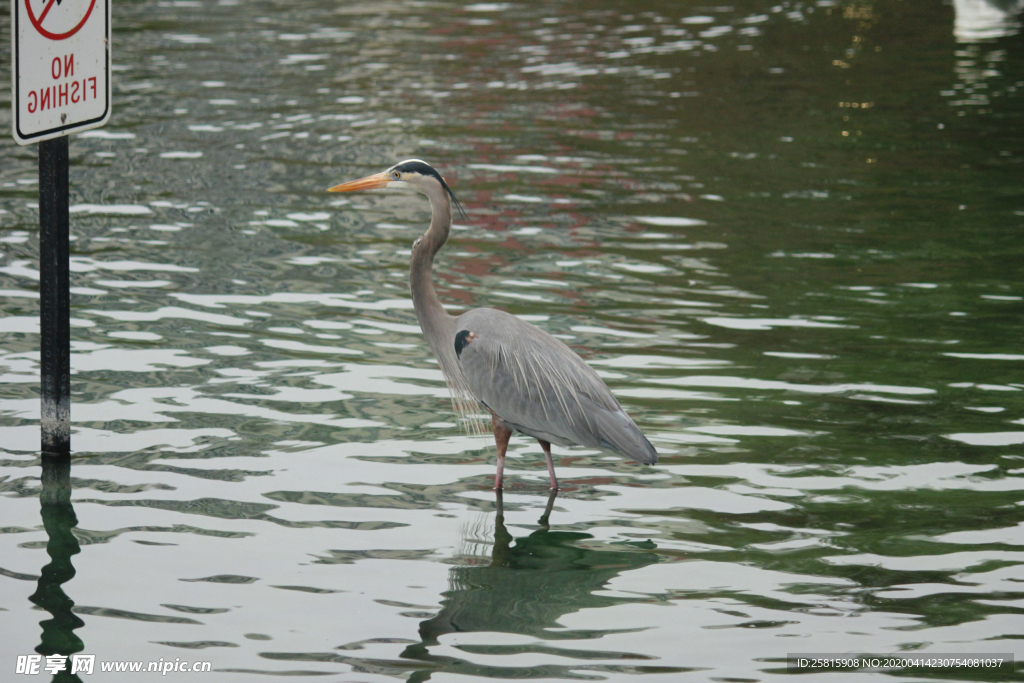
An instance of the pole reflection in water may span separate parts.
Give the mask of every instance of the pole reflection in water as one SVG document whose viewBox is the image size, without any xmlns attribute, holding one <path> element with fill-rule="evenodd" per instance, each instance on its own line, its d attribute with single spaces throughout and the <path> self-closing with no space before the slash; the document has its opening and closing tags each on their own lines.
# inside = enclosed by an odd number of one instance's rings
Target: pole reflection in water
<svg viewBox="0 0 1024 683">
<path fill-rule="evenodd" d="M 52 618 L 41 621 L 42 632 L 40 645 L 34 649 L 43 656 L 62 655 L 66 657 L 64 668 L 53 676 L 53 683 L 82 682 L 78 674 L 71 674 L 70 655 L 83 651 L 84 644 L 74 631 L 85 624 L 72 610 L 74 603 L 63 591 L 62 586 L 76 575 L 70 558 L 80 552 L 80 546 L 72 531 L 78 522 L 71 502 L 70 459 L 53 457 L 43 454 L 42 467 L 41 516 L 48 536 L 47 553 L 52 560 L 42 570 L 35 593 L 30 598 L 31 602 L 50 613 Z"/>
<path fill-rule="evenodd" d="M 412 683 L 428 680 L 433 672 L 519 678 L 526 672 L 520 667 L 501 667 L 480 665 L 461 658 L 431 654 L 430 647 L 439 645 L 439 639 L 451 633 L 492 632 L 530 636 L 538 640 L 520 644 L 458 644 L 454 647 L 471 654 L 488 655 L 542 654 L 589 660 L 640 660 L 649 658 L 638 654 L 569 649 L 547 645 L 545 641 L 596 639 L 610 631 L 567 629 L 558 624 L 561 617 L 584 609 L 605 607 L 641 600 L 600 594 L 615 576 L 659 561 L 657 555 L 639 549 L 590 549 L 579 544 L 593 537 L 588 533 L 550 530 L 549 519 L 557 493 L 552 491 L 538 529 L 526 537 L 514 538 L 505 526 L 502 491 L 497 491 L 493 547 L 489 564 L 456 566 L 449 570 L 449 589 L 445 592 L 440 613 L 419 625 L 420 643 L 407 647 L 402 657 L 431 663 L 432 669 L 415 671 L 408 680 Z M 531 676 L 563 676 L 591 668 L 606 671 L 617 668 L 604 663 L 600 665 L 544 665 L 529 667 Z M 631 663 L 629 670 L 644 669 Z"/>
</svg>

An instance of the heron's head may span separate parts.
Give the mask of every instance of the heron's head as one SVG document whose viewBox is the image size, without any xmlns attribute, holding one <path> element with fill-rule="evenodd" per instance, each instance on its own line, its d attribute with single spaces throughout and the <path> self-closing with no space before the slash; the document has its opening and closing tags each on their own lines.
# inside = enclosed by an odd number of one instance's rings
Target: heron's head
<svg viewBox="0 0 1024 683">
<path fill-rule="evenodd" d="M 328 189 L 329 192 L 350 192 L 380 189 L 401 190 L 412 190 L 428 196 L 448 197 L 465 219 L 465 211 L 456 197 L 441 175 L 430 165 L 420 160 L 410 159 L 399 163 L 382 172 L 335 186 Z"/>
</svg>

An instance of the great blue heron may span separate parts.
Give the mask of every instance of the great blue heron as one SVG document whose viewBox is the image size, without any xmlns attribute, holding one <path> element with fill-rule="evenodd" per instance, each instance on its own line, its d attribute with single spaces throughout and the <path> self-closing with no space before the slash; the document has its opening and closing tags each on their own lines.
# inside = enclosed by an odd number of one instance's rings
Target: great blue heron
<svg viewBox="0 0 1024 683">
<path fill-rule="evenodd" d="M 462 212 L 462 207 L 439 172 L 421 160 L 406 160 L 382 172 L 329 188 L 331 192 L 410 188 L 427 196 L 431 207 L 431 226 L 413 244 L 410 268 L 411 292 L 416 315 L 425 337 L 442 370 L 458 413 L 464 417 L 479 410 L 479 403 L 490 412 L 498 454 L 495 489 L 501 489 L 506 450 L 513 430 L 536 438 L 544 451 L 552 489 L 558 489 L 551 453 L 551 444 L 594 448 L 626 456 L 646 465 L 657 462 L 657 451 L 628 416 L 595 371 L 562 341 L 506 312 L 490 308 L 473 309 L 455 317 L 446 313 L 432 285 L 433 259 L 449 237 L 452 223 L 452 203 Z"/>
</svg>

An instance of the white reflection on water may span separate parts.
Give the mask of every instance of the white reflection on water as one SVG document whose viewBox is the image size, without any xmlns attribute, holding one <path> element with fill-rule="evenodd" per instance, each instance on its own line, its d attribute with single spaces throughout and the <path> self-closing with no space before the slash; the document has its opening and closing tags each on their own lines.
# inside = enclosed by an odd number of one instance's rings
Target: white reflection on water
<svg viewBox="0 0 1024 683">
<path fill-rule="evenodd" d="M 74 204 L 69 207 L 69 212 L 73 214 L 80 213 L 107 215 L 147 215 L 152 214 L 152 210 L 148 207 L 140 205 L 122 204 L 99 205 L 93 204 Z"/>
<path fill-rule="evenodd" d="M 816 394 L 844 393 L 854 391 L 861 391 L 910 395 L 935 394 L 936 390 L 927 388 L 866 384 L 815 385 L 729 376 L 688 376 L 686 377 L 644 380 L 651 383 L 684 386 L 702 386 L 709 387 L 780 390 Z"/>
<path fill-rule="evenodd" d="M 119 433 L 76 426 L 72 431 L 76 451 L 84 453 L 132 453 L 151 448 L 157 448 L 171 452 L 191 453 L 201 450 L 206 446 L 196 443 L 197 440 L 212 438 L 230 438 L 235 436 L 231 430 L 215 428 L 197 429 L 154 429 L 142 430 L 130 433 Z M 23 452 L 39 452 L 39 429 L 37 425 L 30 426 L 0 427 L 0 436 L 4 449 Z"/>
<path fill-rule="evenodd" d="M 710 317 L 702 320 L 709 324 L 730 329 L 749 330 L 768 330 L 778 327 L 834 328 L 849 327 L 846 325 L 833 322 L 824 322 L 820 319 L 808 319 L 792 318 L 780 319 L 758 318 L 744 318 Z"/>
<path fill-rule="evenodd" d="M 1018 16 L 1024 9 L 1024 3 L 1019 0 L 954 0 L 955 17 L 953 33 L 960 42 L 973 42 L 1005 37 L 1016 34 L 1022 28 Z"/>
<path fill-rule="evenodd" d="M 1024 432 L 1020 431 L 1003 431 L 1001 432 L 973 433 L 957 433 L 942 435 L 946 438 L 975 446 L 1007 446 L 1011 445 L 1024 444 Z"/>
</svg>

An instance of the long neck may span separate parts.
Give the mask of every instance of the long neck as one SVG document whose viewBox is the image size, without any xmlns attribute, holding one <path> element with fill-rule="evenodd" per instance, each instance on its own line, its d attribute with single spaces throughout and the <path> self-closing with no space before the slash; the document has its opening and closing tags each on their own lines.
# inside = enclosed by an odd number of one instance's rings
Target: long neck
<svg viewBox="0 0 1024 683">
<path fill-rule="evenodd" d="M 448 239 L 451 226 L 451 207 L 449 197 L 441 186 L 431 183 L 425 189 L 432 210 L 431 223 L 422 240 L 413 250 L 410 268 L 410 283 L 415 312 L 421 327 L 432 347 L 436 338 L 454 324 L 454 318 L 445 311 L 438 298 L 432 282 L 432 269 L 434 257 Z"/>
<path fill-rule="evenodd" d="M 422 331 L 442 371 L 451 394 L 454 409 L 460 418 L 472 421 L 472 415 L 480 411 L 459 364 L 454 348 L 457 319 L 444 310 L 435 292 L 432 280 L 432 269 L 434 257 L 446 242 L 451 228 L 451 204 L 447 192 L 440 184 L 431 182 L 426 185 L 425 192 L 430 202 L 432 213 L 430 226 L 419 242 L 413 249 L 410 268 L 410 280 L 414 309 Z"/>
</svg>

